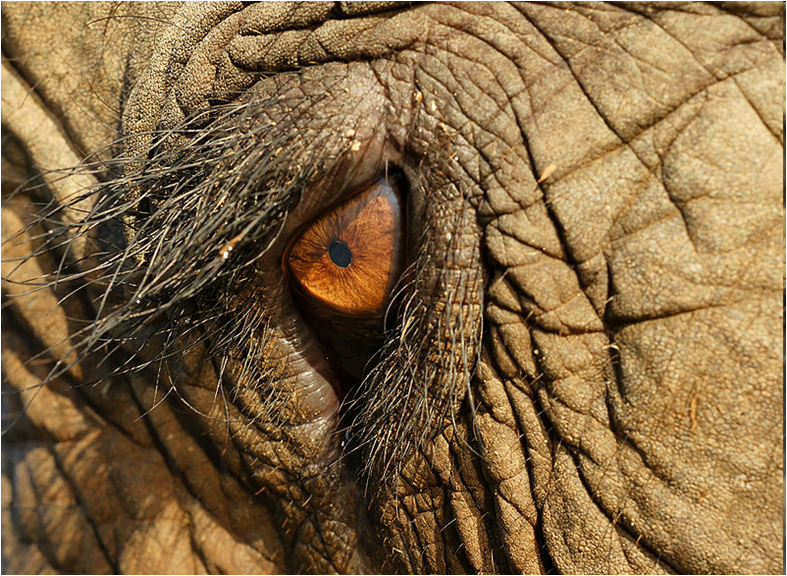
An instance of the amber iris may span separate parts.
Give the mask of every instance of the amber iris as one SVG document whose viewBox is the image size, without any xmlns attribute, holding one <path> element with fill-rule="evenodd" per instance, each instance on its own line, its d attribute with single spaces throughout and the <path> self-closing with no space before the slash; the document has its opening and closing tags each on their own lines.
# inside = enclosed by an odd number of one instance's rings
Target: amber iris
<svg viewBox="0 0 787 576">
<path fill-rule="evenodd" d="M 395 180 L 380 179 L 362 190 L 343 203 L 324 214 L 296 237 L 285 257 L 285 267 L 294 286 L 302 296 L 327 309 L 341 314 L 372 316 L 383 314 L 391 296 L 391 292 L 401 272 L 403 261 L 403 222 L 401 200 Z"/>
</svg>

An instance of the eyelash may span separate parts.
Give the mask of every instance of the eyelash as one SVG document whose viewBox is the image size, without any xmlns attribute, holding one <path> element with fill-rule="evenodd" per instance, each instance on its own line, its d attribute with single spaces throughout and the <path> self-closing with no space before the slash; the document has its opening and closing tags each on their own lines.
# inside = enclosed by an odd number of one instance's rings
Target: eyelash
<svg viewBox="0 0 787 576">
<path fill-rule="evenodd" d="M 260 121 L 275 104 L 263 99 L 218 109 L 218 115 L 207 127 L 201 118 L 195 119 L 197 129 L 187 123 L 180 129 L 152 139 L 144 161 L 127 172 L 120 159 L 112 168 L 116 176 L 88 194 L 96 204 L 79 229 L 66 223 L 51 238 L 64 238 L 106 225 L 117 227 L 111 242 L 98 247 L 109 255 L 99 267 L 72 277 L 89 276 L 88 282 L 99 282 L 106 299 L 98 303 L 101 318 L 84 329 L 79 351 L 80 359 L 100 349 L 103 357 L 118 351 L 127 358 L 122 371 L 136 370 L 181 356 L 193 345 L 205 343 L 207 359 L 222 367 L 231 359 L 242 364 L 243 375 L 232 378 L 260 385 L 261 366 L 253 364 L 251 346 L 261 351 L 272 338 L 269 328 L 280 322 L 282 310 L 291 311 L 290 303 L 283 303 L 279 288 L 259 279 L 259 269 L 280 268 L 289 241 L 300 233 L 305 219 L 313 219 L 320 206 L 387 171 L 382 136 L 354 153 L 341 156 L 328 130 L 304 144 L 300 128 L 304 119 L 297 115 L 275 125 Z M 374 314 L 353 315 L 353 329 L 332 351 L 352 381 L 357 382 L 368 359 L 382 347 L 385 304 L 407 259 L 406 225 L 407 199 L 406 179 L 400 173 L 388 180 L 402 189 L 399 204 L 400 247 Z M 331 321 L 311 322 L 317 340 L 324 326 L 348 324 L 346 316 L 321 309 Z M 149 357 L 150 348 L 138 344 L 155 337 L 161 338 L 161 347 Z M 348 364 L 341 360 L 342 350 L 360 354 Z M 325 150 L 331 148 L 330 161 L 321 161 Z M 165 145 L 164 139 L 170 139 L 178 145 Z M 304 318 L 312 315 L 301 308 Z"/>
</svg>

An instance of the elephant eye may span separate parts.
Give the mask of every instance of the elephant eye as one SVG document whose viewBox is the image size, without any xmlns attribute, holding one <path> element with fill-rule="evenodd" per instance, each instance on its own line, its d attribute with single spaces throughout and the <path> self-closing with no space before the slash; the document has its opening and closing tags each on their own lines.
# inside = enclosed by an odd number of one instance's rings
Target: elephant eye
<svg viewBox="0 0 787 576">
<path fill-rule="evenodd" d="M 379 316 L 384 314 L 393 288 L 401 272 L 404 257 L 402 203 L 396 180 L 383 178 L 364 188 L 342 204 L 323 214 L 295 238 L 285 256 L 285 265 L 295 289 L 309 303 L 331 312 L 352 316 Z"/>
<path fill-rule="evenodd" d="M 294 300 L 312 332 L 330 353 L 329 361 L 337 373 L 358 382 L 368 361 L 383 343 L 385 319 L 394 288 L 402 273 L 406 258 L 404 203 L 401 177 L 395 176 L 377 180 L 351 195 L 349 199 L 325 212 L 293 238 L 284 254 L 283 267 L 294 294 Z"/>
</svg>

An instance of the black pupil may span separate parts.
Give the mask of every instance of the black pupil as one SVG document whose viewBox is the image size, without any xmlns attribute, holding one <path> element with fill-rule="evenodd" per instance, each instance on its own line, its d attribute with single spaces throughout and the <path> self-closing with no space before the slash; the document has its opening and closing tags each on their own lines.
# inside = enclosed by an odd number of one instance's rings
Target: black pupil
<svg viewBox="0 0 787 576">
<path fill-rule="evenodd" d="M 346 243 L 337 239 L 329 246 L 329 255 L 332 261 L 338 266 L 344 268 L 350 265 L 352 261 L 352 253 Z"/>
</svg>

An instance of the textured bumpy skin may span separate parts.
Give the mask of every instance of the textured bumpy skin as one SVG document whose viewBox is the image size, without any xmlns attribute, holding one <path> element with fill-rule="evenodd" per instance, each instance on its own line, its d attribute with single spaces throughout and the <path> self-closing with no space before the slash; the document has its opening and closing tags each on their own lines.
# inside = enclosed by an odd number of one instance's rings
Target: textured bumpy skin
<svg viewBox="0 0 787 576">
<path fill-rule="evenodd" d="M 151 573 L 388 572 L 783 573 L 783 487 L 784 11 L 782 3 L 449 4 L 345 3 L 2 3 L 2 145 L 3 323 L 2 556 L 4 572 Z M 398 166 L 410 181 L 412 250 L 419 255 L 408 308 L 365 386 L 351 432 L 363 440 L 360 463 L 342 457 L 336 399 L 293 345 L 275 243 L 260 263 L 259 313 L 269 321 L 266 344 L 245 355 L 246 364 L 279 367 L 268 383 L 280 396 L 272 411 L 259 388 L 238 385 L 226 395 L 215 383 L 249 368 L 209 361 L 202 340 L 177 354 L 177 371 L 155 364 L 122 371 L 122 353 L 82 355 L 73 336 L 95 318 L 106 282 L 51 282 L 56 271 L 93 267 L 107 254 L 96 249 L 100 229 L 68 228 L 69 251 L 45 243 L 52 220 L 36 220 L 36 209 L 55 199 L 59 222 L 78 223 L 90 213 L 101 185 L 137 175 L 153 155 L 190 148 L 213 121 L 210 111 L 239 102 L 267 102 L 251 118 L 275 174 L 309 168 L 299 206 L 281 217 L 282 237 L 335 201 L 325 179 L 334 167 L 350 166 L 347 182 L 377 176 L 388 161 Z M 212 245 L 251 250 L 255 241 L 218 228 Z M 129 202 L 146 197 L 145 186 L 128 185 Z M 155 358 L 160 341 L 153 337 L 139 358 Z M 139 223 L 126 213 L 127 231 Z M 178 132 L 185 121 L 197 132 Z"/>
</svg>

